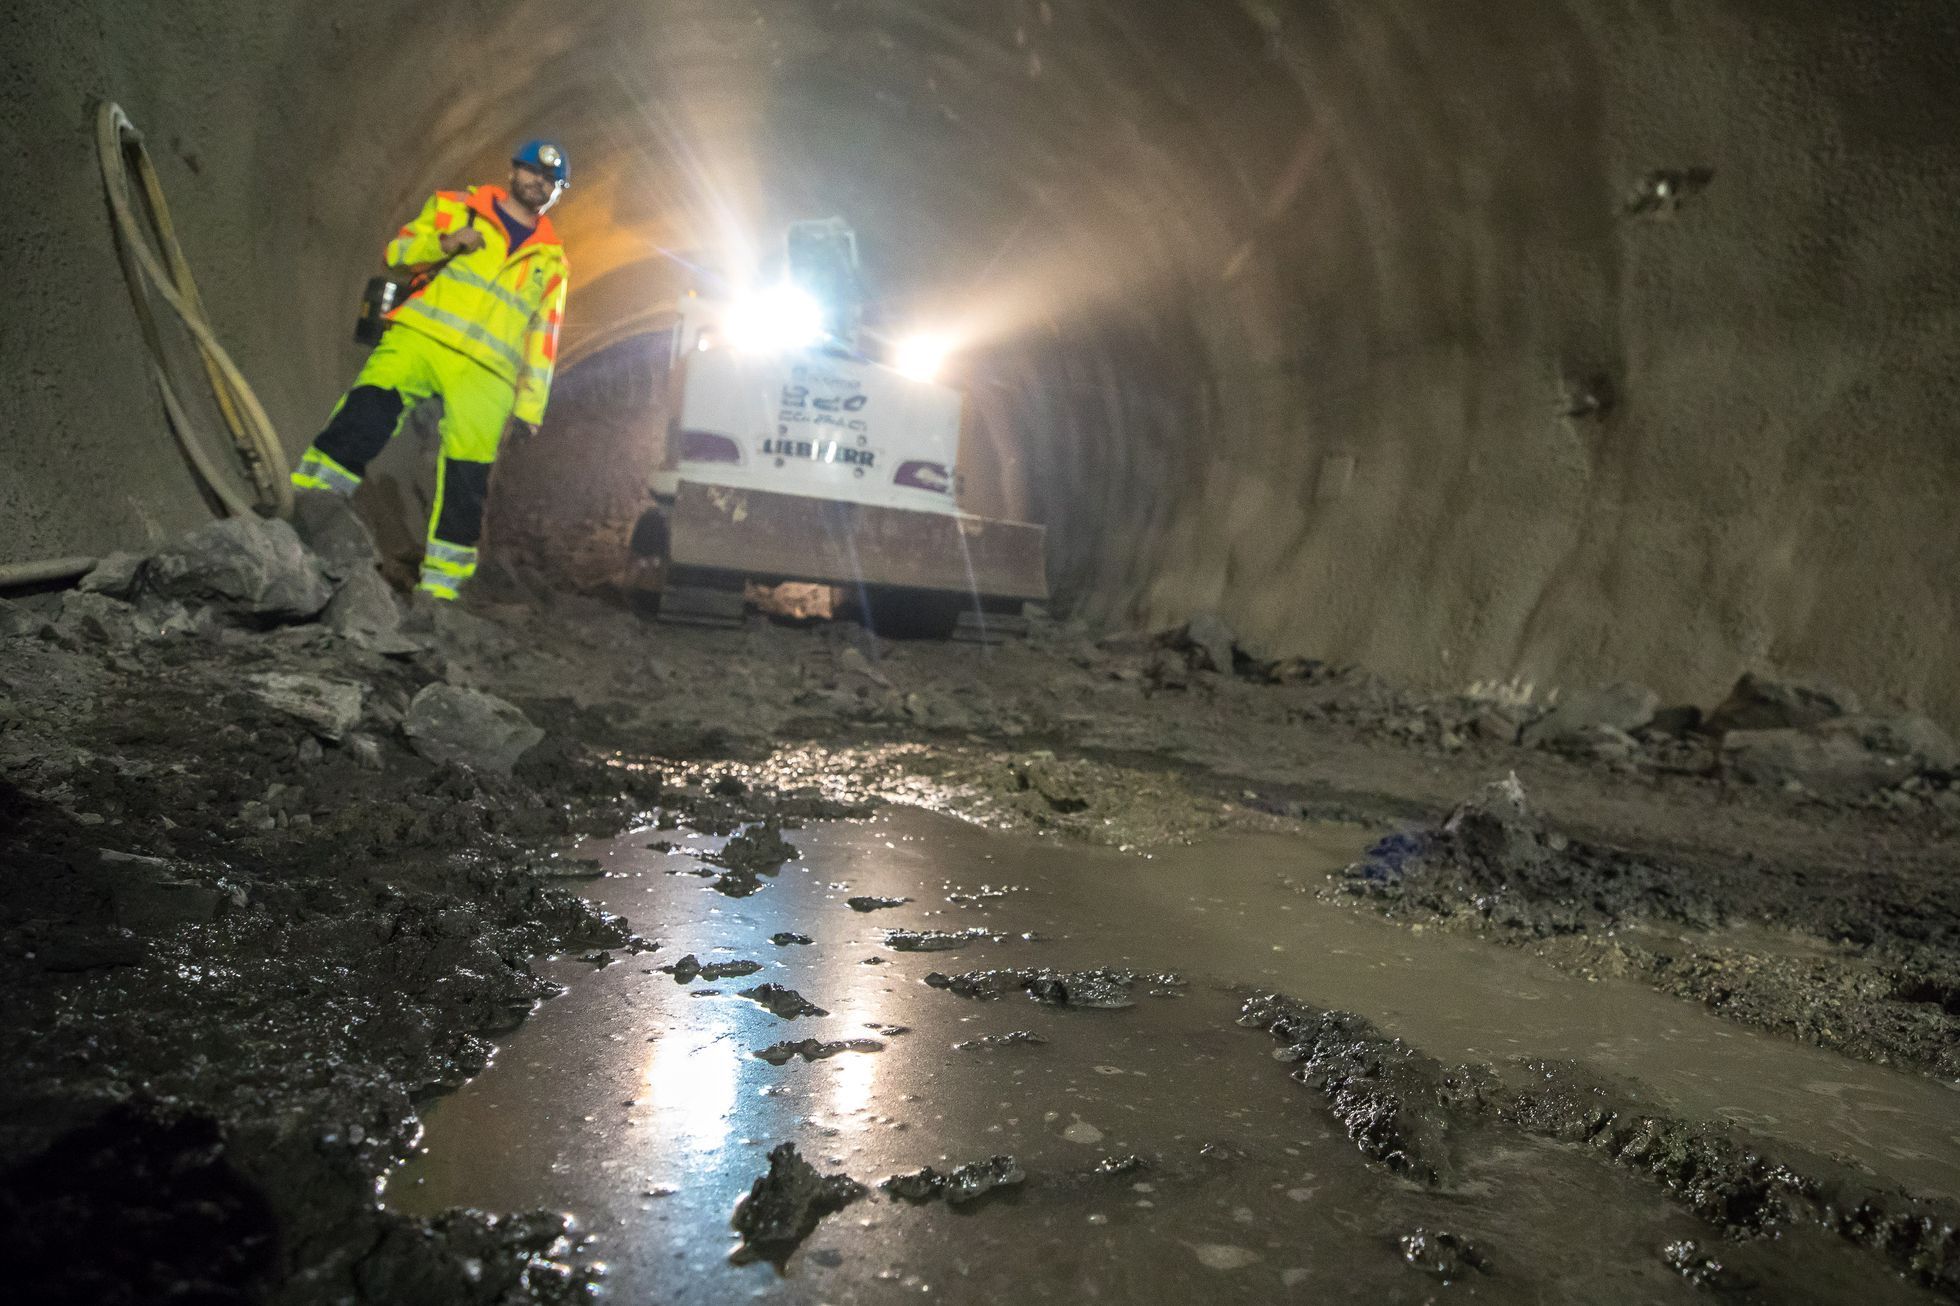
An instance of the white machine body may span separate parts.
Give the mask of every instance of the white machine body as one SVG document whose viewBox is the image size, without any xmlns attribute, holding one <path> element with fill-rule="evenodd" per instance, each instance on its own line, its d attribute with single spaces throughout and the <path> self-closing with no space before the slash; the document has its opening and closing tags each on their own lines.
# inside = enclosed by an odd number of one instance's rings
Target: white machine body
<svg viewBox="0 0 1960 1306">
<path fill-rule="evenodd" d="M 957 512 L 957 468 L 964 396 L 956 389 L 906 376 L 890 367 L 825 347 L 751 353 L 727 345 L 718 328 L 720 306 L 693 295 L 682 301 L 673 336 L 672 410 L 667 456 L 652 485 L 657 497 L 670 499 L 681 481 L 745 490 L 757 490 L 927 513 L 950 514 Z"/>
</svg>

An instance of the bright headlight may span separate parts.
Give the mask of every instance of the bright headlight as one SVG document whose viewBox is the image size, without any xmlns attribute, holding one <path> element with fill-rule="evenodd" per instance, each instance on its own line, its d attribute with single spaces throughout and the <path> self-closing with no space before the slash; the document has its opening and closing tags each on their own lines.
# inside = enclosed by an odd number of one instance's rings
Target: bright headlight
<svg viewBox="0 0 1960 1306">
<path fill-rule="evenodd" d="M 724 322 L 725 339 L 734 348 L 749 352 L 779 352 L 804 348 L 818 343 L 823 337 L 823 311 L 816 299 L 795 285 L 781 284 L 752 293 L 734 302 Z"/>
<path fill-rule="evenodd" d="M 920 381 L 931 381 L 935 379 L 945 362 L 951 348 L 950 342 L 943 337 L 935 335 L 917 335 L 900 340 L 893 353 L 892 366 L 906 377 Z"/>
</svg>

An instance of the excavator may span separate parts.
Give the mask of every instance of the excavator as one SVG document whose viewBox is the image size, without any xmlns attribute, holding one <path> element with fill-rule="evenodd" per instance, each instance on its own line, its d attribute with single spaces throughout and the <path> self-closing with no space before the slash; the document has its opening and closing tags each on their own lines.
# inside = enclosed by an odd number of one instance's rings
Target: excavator
<svg viewBox="0 0 1960 1306">
<path fill-rule="evenodd" d="M 881 635 L 980 638 L 1017 627 L 1025 604 L 1048 599 L 1042 525 L 984 517 L 961 510 L 958 468 L 965 402 L 963 391 L 935 380 L 945 347 L 927 336 L 887 346 L 866 339 L 856 234 L 841 218 L 791 223 L 780 277 L 735 295 L 686 293 L 677 305 L 668 358 L 664 453 L 649 482 L 651 505 L 635 524 L 630 543 L 639 602 L 663 620 L 715 624 L 737 621 L 759 591 L 811 587 L 821 592 L 835 615 L 856 615 Z"/>
</svg>

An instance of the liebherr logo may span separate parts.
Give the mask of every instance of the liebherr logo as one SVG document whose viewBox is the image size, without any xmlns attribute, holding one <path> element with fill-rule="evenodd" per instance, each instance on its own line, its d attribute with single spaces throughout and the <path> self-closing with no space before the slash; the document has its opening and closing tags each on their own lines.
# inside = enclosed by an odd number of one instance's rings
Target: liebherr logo
<svg viewBox="0 0 1960 1306">
<path fill-rule="evenodd" d="M 764 456 L 780 458 L 794 458 L 866 468 L 873 467 L 877 453 L 869 449 L 849 447 L 834 441 L 816 441 L 786 437 L 773 437 L 762 440 L 761 451 Z"/>
</svg>

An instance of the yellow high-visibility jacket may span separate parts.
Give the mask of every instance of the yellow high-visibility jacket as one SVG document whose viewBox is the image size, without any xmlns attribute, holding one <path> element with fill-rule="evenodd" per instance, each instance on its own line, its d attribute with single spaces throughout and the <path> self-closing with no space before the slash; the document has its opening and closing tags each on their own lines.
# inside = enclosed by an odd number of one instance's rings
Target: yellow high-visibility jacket
<svg viewBox="0 0 1960 1306">
<path fill-rule="evenodd" d="M 481 186 L 464 192 L 438 191 L 386 249 L 387 264 L 418 279 L 408 298 L 390 313 L 391 321 L 452 347 L 512 383 L 516 393 L 513 416 L 534 426 L 542 420 L 549 394 L 568 289 L 568 273 L 564 250 L 548 217 L 541 215 L 534 232 L 513 251 L 492 205 L 507 194 L 501 187 Z M 445 261 L 439 238 L 472 222 L 483 238 L 483 246 Z"/>
</svg>

